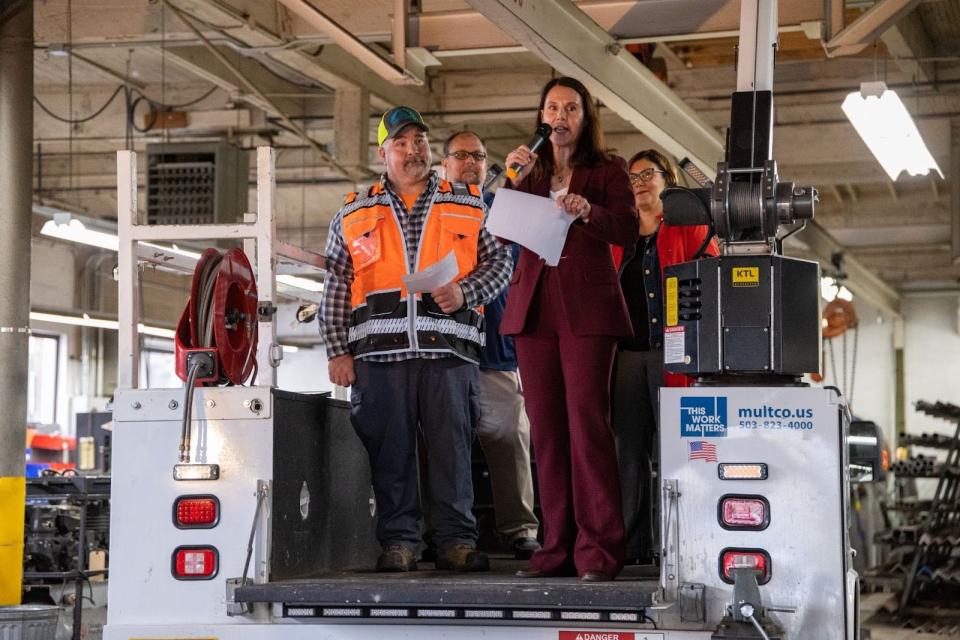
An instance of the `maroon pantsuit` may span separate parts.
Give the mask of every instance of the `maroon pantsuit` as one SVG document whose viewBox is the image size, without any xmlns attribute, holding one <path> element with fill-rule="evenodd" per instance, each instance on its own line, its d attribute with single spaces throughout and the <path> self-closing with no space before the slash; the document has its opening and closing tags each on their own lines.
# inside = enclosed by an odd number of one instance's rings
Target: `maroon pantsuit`
<svg viewBox="0 0 960 640">
<path fill-rule="evenodd" d="M 630 245 L 638 238 L 638 224 L 625 165 L 621 158 L 614 158 L 596 167 L 575 167 L 568 192 L 583 195 L 592 206 L 589 222 L 578 221 L 571 226 L 558 267 L 548 267 L 538 255 L 524 248 L 513 276 L 500 333 L 514 336 L 533 443 L 544 523 L 544 547 L 531 558 L 530 568 L 552 575 L 570 575 L 596 571 L 616 576 L 624 561 L 624 534 L 616 456 L 610 421 L 610 381 L 616 338 L 631 335 L 631 327 L 609 244 Z M 549 196 L 549 175 L 540 180 L 527 179 L 518 189 L 541 196 Z"/>
</svg>

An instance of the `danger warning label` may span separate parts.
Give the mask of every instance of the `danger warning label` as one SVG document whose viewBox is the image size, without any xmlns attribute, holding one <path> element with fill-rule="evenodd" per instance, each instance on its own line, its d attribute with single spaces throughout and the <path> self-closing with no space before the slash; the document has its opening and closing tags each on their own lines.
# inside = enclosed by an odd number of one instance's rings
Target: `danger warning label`
<svg viewBox="0 0 960 640">
<path fill-rule="evenodd" d="M 635 632 L 609 631 L 585 631 L 559 631 L 559 640 L 635 640 Z"/>
</svg>

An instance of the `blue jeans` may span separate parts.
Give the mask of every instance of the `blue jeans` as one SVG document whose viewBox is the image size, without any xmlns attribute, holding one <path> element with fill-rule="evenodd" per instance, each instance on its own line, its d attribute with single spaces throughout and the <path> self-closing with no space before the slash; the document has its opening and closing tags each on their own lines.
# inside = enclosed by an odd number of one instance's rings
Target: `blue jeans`
<svg viewBox="0 0 960 640">
<path fill-rule="evenodd" d="M 477 421 L 476 398 L 479 372 L 476 365 L 455 357 L 434 360 L 418 359 L 387 363 L 355 361 L 356 380 L 351 391 L 351 420 L 368 453 L 378 516 L 377 537 L 381 546 L 398 544 L 414 549 L 420 544 L 420 517 L 417 463 L 417 428 L 421 430 L 427 451 L 428 463 L 429 511 L 436 541 L 442 550 L 457 544 L 476 545 L 477 523 L 472 513 L 473 495 L 471 468 L 471 449 Z"/>
</svg>

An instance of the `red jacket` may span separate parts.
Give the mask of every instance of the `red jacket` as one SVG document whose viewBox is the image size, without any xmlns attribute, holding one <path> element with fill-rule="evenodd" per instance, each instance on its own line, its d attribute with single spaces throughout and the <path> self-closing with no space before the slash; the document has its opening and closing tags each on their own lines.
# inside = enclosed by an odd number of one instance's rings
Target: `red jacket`
<svg viewBox="0 0 960 640">
<path fill-rule="evenodd" d="M 658 260 L 661 268 L 661 278 L 666 267 L 692 260 L 696 252 L 703 242 L 709 230 L 706 225 L 692 226 L 670 226 L 662 221 L 656 239 Z M 683 374 L 676 374 L 664 371 L 664 387 L 688 387 L 692 382 L 692 378 Z M 612 245 L 611 250 L 618 270 L 624 257 L 624 248 Z M 715 237 L 712 238 L 703 255 L 717 256 L 719 252 Z"/>
<path fill-rule="evenodd" d="M 548 312 L 565 314 L 570 325 L 578 335 L 605 335 L 617 337 L 632 335 L 632 327 L 610 251 L 610 244 L 631 245 L 637 240 L 639 227 L 625 163 L 622 158 L 615 157 L 596 167 L 575 167 L 568 192 L 583 195 L 592 206 L 589 223 L 577 222 L 570 226 L 557 271 L 561 280 L 563 295 L 558 307 Z M 545 262 L 536 254 L 522 247 L 519 260 L 512 277 L 506 306 L 500 326 L 502 335 L 515 335 L 525 332 L 529 312 Z M 549 198 L 549 175 L 535 181 L 529 177 L 516 188 L 520 191 Z"/>
</svg>

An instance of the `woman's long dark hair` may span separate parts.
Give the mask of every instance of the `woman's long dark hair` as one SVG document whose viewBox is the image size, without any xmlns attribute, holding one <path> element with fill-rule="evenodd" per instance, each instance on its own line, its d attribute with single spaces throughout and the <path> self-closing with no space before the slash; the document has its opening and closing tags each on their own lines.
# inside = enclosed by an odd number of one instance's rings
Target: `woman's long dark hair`
<svg viewBox="0 0 960 640">
<path fill-rule="evenodd" d="M 586 87 L 579 81 L 570 77 L 557 77 L 546 83 L 541 93 L 536 119 L 536 127 L 543 123 L 542 114 L 548 92 L 556 86 L 570 88 L 579 94 L 584 112 L 584 119 L 578 142 L 570 161 L 571 166 L 596 166 L 603 162 L 609 155 L 605 147 L 602 130 L 600 126 L 598 109 Z M 538 159 L 532 173 L 532 178 L 537 181 L 553 173 L 553 161 L 552 144 L 545 144 L 539 151 Z"/>
</svg>

